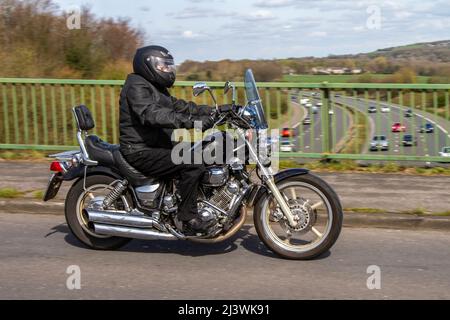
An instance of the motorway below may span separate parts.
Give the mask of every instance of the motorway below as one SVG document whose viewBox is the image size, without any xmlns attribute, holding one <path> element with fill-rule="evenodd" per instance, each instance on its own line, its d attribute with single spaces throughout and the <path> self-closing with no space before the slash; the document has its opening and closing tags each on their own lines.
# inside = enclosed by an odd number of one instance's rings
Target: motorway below
<svg viewBox="0 0 450 320">
<path fill-rule="evenodd" d="M 224 243 L 209 246 L 183 242 L 149 241 L 133 241 L 120 251 L 112 252 L 93 251 L 83 248 L 69 232 L 62 216 L 30 215 L 16 215 L 2 214 L 0 218 L 0 232 L 2 239 L 0 246 L 0 299 L 247 299 L 450 299 L 450 256 L 447 251 L 450 244 L 450 233 L 431 231 L 418 232 L 375 229 L 344 229 L 340 239 L 333 249 L 318 260 L 305 262 L 282 260 L 267 250 L 258 239 L 253 228 L 247 226 L 235 237 Z M 68 266 L 79 265 L 81 272 L 81 290 L 69 291 L 66 286 Z M 381 290 L 368 290 L 367 285 L 367 268 L 373 264 L 381 268 Z"/>
<path fill-rule="evenodd" d="M 378 103 L 373 101 L 350 97 L 334 97 L 335 101 L 357 109 L 362 112 L 368 115 L 369 119 L 371 133 L 369 138 L 371 139 L 376 135 L 383 135 L 387 137 L 390 143 L 390 150 L 382 154 L 397 155 L 437 156 L 439 156 L 440 151 L 450 143 L 449 134 L 450 126 L 449 122 L 442 119 L 444 126 L 434 125 L 435 129 L 435 133 L 419 133 L 420 128 L 426 124 L 433 122 L 433 116 L 425 113 L 417 113 L 414 109 L 414 115 L 410 118 L 405 117 L 405 112 L 407 108 L 396 105 L 383 102 Z M 402 143 L 404 134 L 412 134 L 418 141 L 418 146 L 404 147 Z M 406 133 L 392 133 L 392 124 L 399 123 L 406 126 Z M 387 106 L 392 110 L 388 113 L 380 113 L 381 106 Z M 376 107 L 378 111 L 377 113 L 368 114 L 367 111 L 370 106 Z M 365 150 L 366 154 L 370 150 Z"/>
<path fill-rule="evenodd" d="M 298 151 L 308 153 L 323 153 L 323 138 L 324 125 L 321 116 L 321 109 L 319 106 L 317 114 L 312 114 L 311 108 L 306 108 L 298 104 L 299 100 L 309 98 L 313 106 L 322 101 L 320 97 L 313 98 L 310 92 L 305 92 L 301 91 L 292 93 L 293 100 L 292 105 L 295 108 L 304 108 L 306 111 L 306 116 L 311 117 L 311 125 L 303 125 L 303 119 L 294 118 L 288 123 L 286 123 L 286 127 L 296 129 L 296 137 L 293 139 Z M 334 114 L 330 116 L 331 121 L 328 125 L 331 132 L 332 132 L 331 139 L 332 146 L 335 147 L 345 138 L 347 134 L 352 121 L 350 114 L 345 109 L 338 105 L 335 105 L 333 109 Z"/>
</svg>

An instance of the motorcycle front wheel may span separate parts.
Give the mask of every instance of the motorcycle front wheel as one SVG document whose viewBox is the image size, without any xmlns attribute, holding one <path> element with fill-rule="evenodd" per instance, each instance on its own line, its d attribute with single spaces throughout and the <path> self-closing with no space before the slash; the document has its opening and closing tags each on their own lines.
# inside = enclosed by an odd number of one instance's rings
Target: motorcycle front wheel
<svg viewBox="0 0 450 320">
<path fill-rule="evenodd" d="M 295 229 L 290 226 L 275 198 L 268 193 L 264 194 L 255 206 L 254 215 L 254 222 L 259 237 L 268 248 L 283 258 L 295 260 L 309 260 L 314 259 L 329 251 L 336 242 L 341 232 L 343 220 L 343 211 L 339 198 L 332 188 L 323 180 L 311 174 L 298 176 L 279 182 L 277 186 L 288 204 L 298 224 Z"/>
</svg>

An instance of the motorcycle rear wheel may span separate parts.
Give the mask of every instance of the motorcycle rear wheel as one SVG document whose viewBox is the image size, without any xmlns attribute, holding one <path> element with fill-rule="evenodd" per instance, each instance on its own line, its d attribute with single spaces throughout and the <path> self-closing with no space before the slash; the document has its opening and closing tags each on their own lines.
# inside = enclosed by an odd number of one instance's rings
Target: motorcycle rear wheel
<svg viewBox="0 0 450 320">
<path fill-rule="evenodd" d="M 83 203 L 88 195 L 84 188 L 84 183 L 83 179 L 79 179 L 72 187 L 68 193 L 65 205 L 65 213 L 66 221 L 73 235 L 81 242 L 89 248 L 96 250 L 114 250 L 122 247 L 132 240 L 131 239 L 116 237 L 104 236 L 95 234 L 95 230 L 90 225 L 83 213 Z M 103 188 L 111 188 L 110 185 L 117 179 L 102 175 L 96 175 L 87 177 L 85 186 L 87 190 L 100 190 Z"/>
<path fill-rule="evenodd" d="M 327 252 L 336 242 L 341 232 L 343 220 L 343 211 L 339 198 L 332 188 L 323 180 L 311 174 L 307 174 L 282 181 L 277 186 L 292 208 L 298 214 L 299 222 L 302 226 L 295 230 L 291 228 L 278 207 L 274 198 L 267 193 L 259 200 L 254 209 L 254 219 L 255 227 L 260 238 L 269 249 L 283 258 L 294 260 L 311 260 L 317 258 Z M 294 236 L 299 237 L 293 240 Z"/>
</svg>

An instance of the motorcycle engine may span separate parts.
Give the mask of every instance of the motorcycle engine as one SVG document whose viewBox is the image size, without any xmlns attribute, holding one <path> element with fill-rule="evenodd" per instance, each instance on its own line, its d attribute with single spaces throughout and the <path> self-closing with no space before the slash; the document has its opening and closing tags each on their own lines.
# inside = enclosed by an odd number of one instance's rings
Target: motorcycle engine
<svg viewBox="0 0 450 320">
<path fill-rule="evenodd" d="M 230 211 L 234 201 L 233 201 L 239 194 L 241 190 L 241 186 L 238 182 L 231 180 L 222 187 L 214 190 L 212 195 L 208 201 L 199 204 L 201 218 L 208 220 L 214 219 L 217 221 L 216 228 L 217 224 L 226 225 L 233 217 Z"/>
</svg>

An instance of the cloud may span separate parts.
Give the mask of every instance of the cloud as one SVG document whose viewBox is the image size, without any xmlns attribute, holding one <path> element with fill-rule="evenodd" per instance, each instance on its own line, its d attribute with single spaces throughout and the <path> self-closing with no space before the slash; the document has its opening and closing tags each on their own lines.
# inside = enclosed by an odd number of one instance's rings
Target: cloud
<svg viewBox="0 0 450 320">
<path fill-rule="evenodd" d="M 278 8 L 291 6 L 296 4 L 296 1 L 294 0 L 263 0 L 255 3 L 254 6 L 264 8 Z"/>
<path fill-rule="evenodd" d="M 328 36 L 328 33 L 324 31 L 314 31 L 307 34 L 311 37 L 324 37 Z"/>
<path fill-rule="evenodd" d="M 147 12 L 151 11 L 150 7 L 146 6 L 143 6 L 139 7 L 139 10 L 143 12 Z"/>
<path fill-rule="evenodd" d="M 205 9 L 197 8 L 199 7 L 188 7 L 176 13 L 172 13 L 168 14 L 168 16 L 172 16 L 176 19 L 192 19 L 205 18 L 209 16 L 210 11 Z"/>
<path fill-rule="evenodd" d="M 190 39 L 198 37 L 198 35 L 192 31 L 191 30 L 187 30 L 182 32 L 182 37 L 185 38 Z"/>
<path fill-rule="evenodd" d="M 256 11 L 250 12 L 242 16 L 243 19 L 251 21 L 256 21 L 271 20 L 276 18 L 270 10 L 258 10 Z"/>
</svg>

